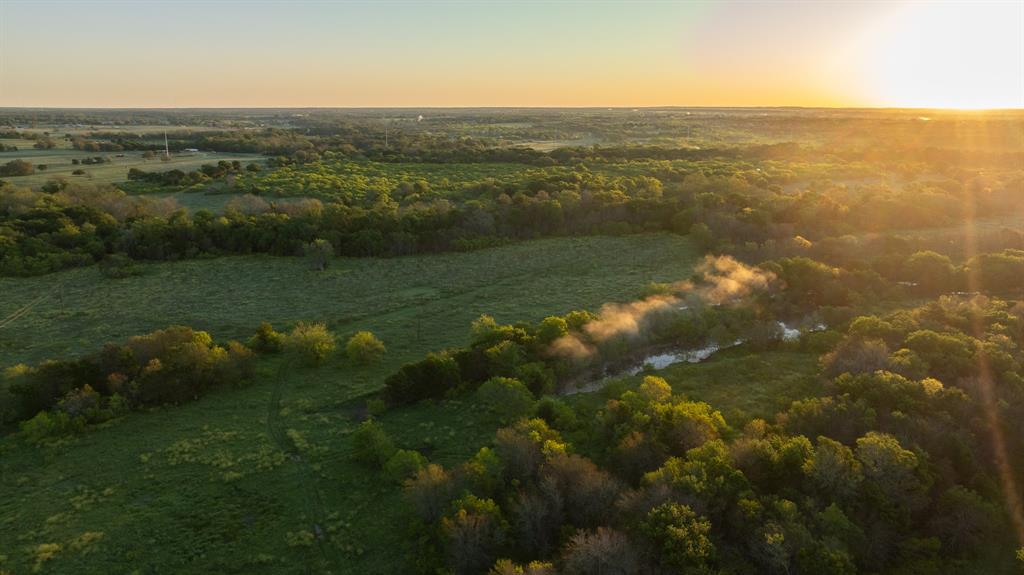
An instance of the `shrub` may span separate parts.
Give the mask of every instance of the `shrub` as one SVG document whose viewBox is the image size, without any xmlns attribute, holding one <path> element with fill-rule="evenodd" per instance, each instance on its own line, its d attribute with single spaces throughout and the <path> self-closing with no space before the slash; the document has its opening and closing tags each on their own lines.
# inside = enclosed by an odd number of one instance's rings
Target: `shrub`
<svg viewBox="0 0 1024 575">
<path fill-rule="evenodd" d="M 888 367 L 889 349 L 882 340 L 867 340 L 857 337 L 850 337 L 843 341 L 832 351 L 822 357 L 821 361 L 825 376 L 834 377 L 843 373 L 850 373 L 854 374 L 869 373 Z"/>
<path fill-rule="evenodd" d="M 78 433 L 84 430 L 86 421 L 82 415 L 74 417 L 63 411 L 55 412 L 41 411 L 34 417 L 20 424 L 20 430 L 24 439 L 30 443 L 38 444 L 47 440 Z"/>
<path fill-rule="evenodd" d="M 0 176 L 18 176 L 31 175 L 35 170 L 31 163 L 20 159 L 14 159 L 0 166 Z"/>
<path fill-rule="evenodd" d="M 352 437 L 354 459 L 364 464 L 379 468 L 385 465 L 396 452 L 396 448 L 392 440 L 388 435 L 381 424 L 372 419 L 367 419 L 357 428 Z"/>
<path fill-rule="evenodd" d="M 386 351 L 384 344 L 371 332 L 366 331 L 360 331 L 353 335 L 348 341 L 346 345 L 346 353 L 349 359 L 355 363 L 362 365 L 367 365 L 378 362 L 382 359 Z"/>
<path fill-rule="evenodd" d="M 579 424 L 575 411 L 569 406 L 559 399 L 552 397 L 545 397 L 538 401 L 535 407 L 536 416 L 542 419 L 554 428 L 562 430 L 571 430 L 576 428 Z"/>
<path fill-rule="evenodd" d="M 500 508 L 493 500 L 477 498 L 471 494 L 454 503 L 456 511 L 449 517 L 442 519 L 442 533 L 447 544 L 450 564 L 455 574 L 472 574 L 483 573 L 495 560 L 494 554 L 504 545 L 508 526 L 502 516 Z"/>
<path fill-rule="evenodd" d="M 413 403 L 429 397 L 442 397 L 451 390 L 456 389 L 461 385 L 461 375 L 458 364 L 453 357 L 447 354 L 432 354 L 418 362 L 404 365 L 398 372 L 388 377 L 385 381 L 385 393 L 388 400 L 394 404 L 404 404 Z"/>
<path fill-rule="evenodd" d="M 399 449 L 388 459 L 383 468 L 386 475 L 393 480 L 400 483 L 410 478 L 427 465 L 427 461 L 425 457 L 416 451 L 410 450 Z"/>
<path fill-rule="evenodd" d="M 565 319 L 558 317 L 546 317 L 540 323 L 537 330 L 537 338 L 539 343 L 545 345 L 549 344 L 559 338 L 565 336 L 568 332 L 568 325 Z"/>
<path fill-rule="evenodd" d="M 299 322 L 288 336 L 285 342 L 287 348 L 297 355 L 300 359 L 309 365 L 317 365 L 329 356 L 336 348 L 335 337 L 326 327 L 324 323 L 311 323 Z"/>
<path fill-rule="evenodd" d="M 263 353 L 275 353 L 279 352 L 283 349 L 285 342 L 285 335 L 275 331 L 270 323 L 266 322 L 261 322 L 254 336 L 249 339 L 249 347 L 258 352 Z"/>
<path fill-rule="evenodd" d="M 556 575 L 557 572 L 552 564 L 547 562 L 533 561 L 525 566 L 518 565 L 507 559 L 499 559 L 489 572 L 488 575 Z"/>
<path fill-rule="evenodd" d="M 405 490 L 405 496 L 423 520 L 428 523 L 434 523 L 440 518 L 449 504 L 455 490 L 455 485 L 450 474 L 443 467 L 433 464 L 428 465 L 416 471 L 414 477 L 404 482 Z"/>
<path fill-rule="evenodd" d="M 490 379 L 483 383 L 477 392 L 479 398 L 491 412 L 497 414 L 502 421 L 510 421 L 528 414 L 534 406 L 533 394 L 519 381 L 511 378 L 496 377 Z"/>
</svg>

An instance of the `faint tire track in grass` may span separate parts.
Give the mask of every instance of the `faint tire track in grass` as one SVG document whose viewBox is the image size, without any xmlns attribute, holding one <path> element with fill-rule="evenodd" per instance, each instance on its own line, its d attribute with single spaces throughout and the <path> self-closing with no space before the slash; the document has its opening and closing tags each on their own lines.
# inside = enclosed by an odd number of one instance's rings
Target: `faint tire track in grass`
<svg viewBox="0 0 1024 575">
<path fill-rule="evenodd" d="M 280 424 L 280 404 L 283 391 L 284 372 L 291 366 L 292 361 L 286 359 L 280 365 L 275 375 L 273 390 L 268 404 L 267 419 L 267 432 L 271 440 L 288 458 L 296 466 L 297 478 L 304 502 L 306 515 L 311 519 L 311 530 L 322 560 L 328 567 L 339 564 L 334 546 L 325 546 L 324 541 L 326 517 L 320 493 L 315 484 L 315 478 L 308 462 L 301 452 L 294 447 Z M 307 566 L 307 572 L 318 572 Z"/>
</svg>

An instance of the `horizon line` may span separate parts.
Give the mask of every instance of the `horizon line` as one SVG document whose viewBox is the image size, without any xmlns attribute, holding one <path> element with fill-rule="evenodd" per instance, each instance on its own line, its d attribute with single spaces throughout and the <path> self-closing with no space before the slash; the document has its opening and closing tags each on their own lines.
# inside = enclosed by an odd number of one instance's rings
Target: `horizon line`
<svg viewBox="0 0 1024 575">
<path fill-rule="evenodd" d="M 578 106 L 558 106 L 500 105 L 496 106 L 478 105 L 424 106 L 364 106 L 123 106 L 0 106 L 0 111 L 25 110 L 140 111 L 269 110 L 482 110 L 691 110 L 843 110 L 889 111 L 906 110 L 964 112 L 1015 111 L 1024 112 L 1024 105 L 1017 107 L 973 108 L 966 107 L 879 106 L 739 105 L 660 105 L 636 106 L 624 105 L 604 106 L 600 105 Z"/>
</svg>

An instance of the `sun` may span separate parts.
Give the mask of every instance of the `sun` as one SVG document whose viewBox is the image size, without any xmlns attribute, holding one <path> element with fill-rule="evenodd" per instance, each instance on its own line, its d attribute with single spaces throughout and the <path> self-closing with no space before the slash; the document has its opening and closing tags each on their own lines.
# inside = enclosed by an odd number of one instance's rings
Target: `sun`
<svg viewBox="0 0 1024 575">
<path fill-rule="evenodd" d="M 957 3 L 921 2 L 899 6 L 860 37 L 863 87 L 876 105 L 896 107 L 979 109 L 1024 107 L 1024 4 L 1016 2 L 984 3 Z"/>
</svg>

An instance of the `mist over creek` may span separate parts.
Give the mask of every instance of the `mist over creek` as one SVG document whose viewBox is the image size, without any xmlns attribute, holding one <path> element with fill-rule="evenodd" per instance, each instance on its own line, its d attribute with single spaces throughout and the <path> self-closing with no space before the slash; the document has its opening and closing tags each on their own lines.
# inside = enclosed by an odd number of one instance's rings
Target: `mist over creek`
<svg viewBox="0 0 1024 575">
<path fill-rule="evenodd" d="M 700 347 L 685 348 L 675 345 L 662 345 L 638 350 L 625 360 L 608 363 L 600 368 L 588 371 L 563 385 L 560 391 L 560 395 L 571 395 L 598 391 L 613 381 L 624 377 L 633 376 L 652 370 L 660 370 L 679 363 L 700 363 L 710 358 L 719 351 L 738 346 L 746 342 L 745 338 L 738 338 L 723 344 L 712 341 Z M 785 342 L 798 340 L 803 334 L 825 330 L 827 326 L 821 322 L 814 323 L 808 327 L 802 329 L 796 325 L 776 321 L 778 340 Z"/>
</svg>

